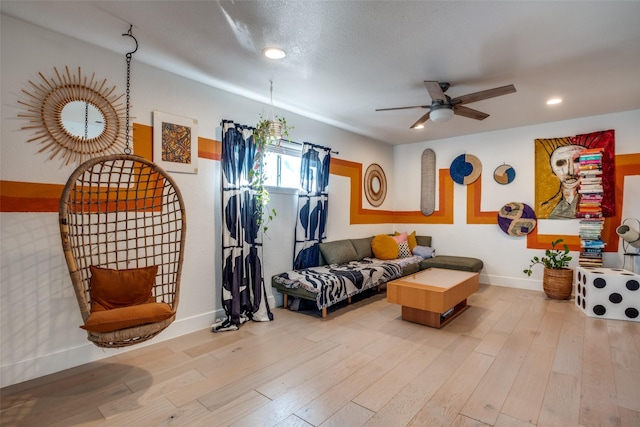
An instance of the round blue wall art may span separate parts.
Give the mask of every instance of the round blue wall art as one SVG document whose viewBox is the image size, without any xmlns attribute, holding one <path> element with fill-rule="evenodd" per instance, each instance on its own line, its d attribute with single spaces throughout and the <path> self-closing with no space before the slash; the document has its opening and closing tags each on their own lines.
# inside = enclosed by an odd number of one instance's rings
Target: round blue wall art
<svg viewBox="0 0 640 427">
<path fill-rule="evenodd" d="M 504 164 L 497 167 L 494 172 L 494 178 L 497 183 L 504 185 L 511 183 L 515 178 L 516 174 L 515 169 L 510 165 Z"/>
<path fill-rule="evenodd" d="M 462 154 L 454 159 L 450 167 L 450 176 L 457 184 L 467 185 L 476 181 L 481 174 L 482 170 L 482 165 L 480 161 L 476 156 L 469 154 Z"/>
</svg>

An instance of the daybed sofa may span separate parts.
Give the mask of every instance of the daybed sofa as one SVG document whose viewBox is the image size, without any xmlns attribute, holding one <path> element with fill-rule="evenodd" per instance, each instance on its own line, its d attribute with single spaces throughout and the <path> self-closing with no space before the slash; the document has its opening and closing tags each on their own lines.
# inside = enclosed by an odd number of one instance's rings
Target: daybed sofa
<svg viewBox="0 0 640 427">
<path fill-rule="evenodd" d="M 327 308 L 343 300 L 351 301 L 351 297 L 371 288 L 378 288 L 390 281 L 429 268 L 441 268 L 475 272 L 479 272 L 483 267 L 483 263 L 480 259 L 460 256 L 439 255 L 427 258 L 416 255 L 400 258 L 383 260 L 375 258 L 372 246 L 373 236 L 365 238 L 337 240 L 339 241 L 321 243 L 318 266 L 299 270 L 294 270 L 272 276 L 272 286 L 284 295 L 284 306 L 288 307 L 288 296 L 314 301 L 322 313 L 322 317 L 326 317 Z M 423 248 L 431 248 L 431 236 L 415 236 L 417 245 Z"/>
</svg>

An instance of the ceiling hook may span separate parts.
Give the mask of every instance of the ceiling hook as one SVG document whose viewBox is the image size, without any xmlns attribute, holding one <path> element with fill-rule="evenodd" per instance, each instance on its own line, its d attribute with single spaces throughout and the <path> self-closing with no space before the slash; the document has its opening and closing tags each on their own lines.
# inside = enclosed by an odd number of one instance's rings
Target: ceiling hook
<svg viewBox="0 0 640 427">
<path fill-rule="evenodd" d="M 138 47 L 138 43 L 136 38 L 132 35 L 132 29 L 133 25 L 131 24 L 130 23 L 130 27 L 127 33 L 121 35 L 124 36 L 128 36 L 132 38 L 135 42 L 136 47 L 135 48 L 133 51 L 127 53 L 127 56 L 130 56 L 137 51 Z"/>
</svg>

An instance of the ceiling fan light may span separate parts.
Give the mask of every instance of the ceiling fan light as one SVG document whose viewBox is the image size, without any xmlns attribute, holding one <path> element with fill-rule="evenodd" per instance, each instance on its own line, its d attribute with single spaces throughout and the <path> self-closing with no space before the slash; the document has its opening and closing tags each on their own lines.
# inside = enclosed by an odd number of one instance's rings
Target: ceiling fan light
<svg viewBox="0 0 640 427">
<path fill-rule="evenodd" d="M 452 118 L 454 114 L 453 109 L 449 108 L 440 108 L 430 111 L 430 118 L 433 122 L 438 123 L 446 122 Z"/>
</svg>

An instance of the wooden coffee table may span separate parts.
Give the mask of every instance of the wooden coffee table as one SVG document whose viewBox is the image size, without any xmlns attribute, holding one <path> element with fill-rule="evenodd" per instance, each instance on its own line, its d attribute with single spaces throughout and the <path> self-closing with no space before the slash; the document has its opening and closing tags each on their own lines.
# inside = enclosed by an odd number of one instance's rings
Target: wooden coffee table
<svg viewBox="0 0 640 427">
<path fill-rule="evenodd" d="M 467 298 L 479 289 L 479 273 L 435 268 L 431 268 L 392 281 L 387 284 L 387 302 L 402 305 L 402 319 L 436 328 L 440 328 L 462 313 L 467 308 Z"/>
</svg>

